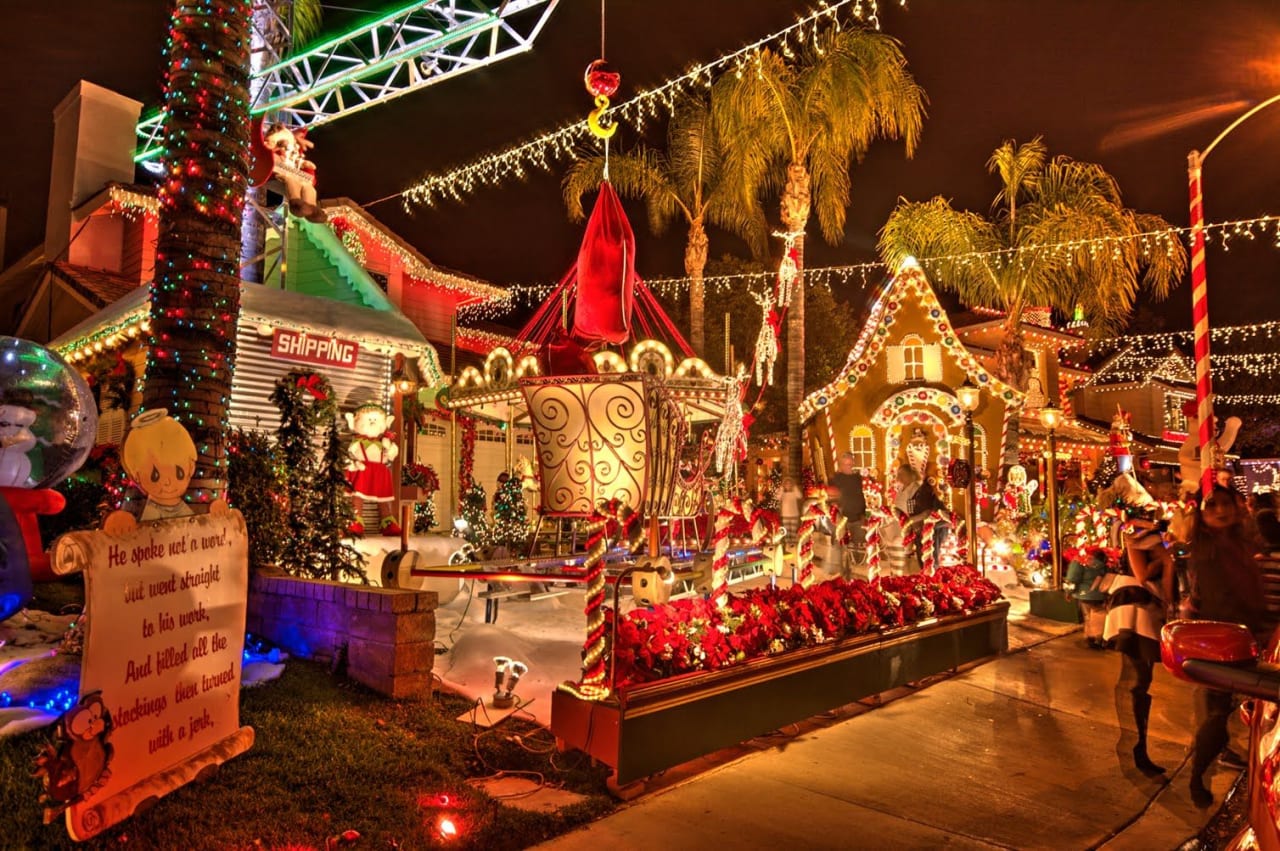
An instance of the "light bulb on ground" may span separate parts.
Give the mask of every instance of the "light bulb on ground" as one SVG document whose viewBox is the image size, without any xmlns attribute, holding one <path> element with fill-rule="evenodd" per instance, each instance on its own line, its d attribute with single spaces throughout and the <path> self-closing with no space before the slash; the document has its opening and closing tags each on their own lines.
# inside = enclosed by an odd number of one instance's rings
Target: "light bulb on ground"
<svg viewBox="0 0 1280 851">
<path fill-rule="evenodd" d="M 495 691 L 500 691 L 502 687 L 502 683 L 507 667 L 511 664 L 512 660 L 504 656 L 498 656 L 493 659 L 495 667 Z"/>
<path fill-rule="evenodd" d="M 528 666 L 524 663 L 517 661 L 513 661 L 510 666 L 509 670 L 509 674 L 506 685 L 506 691 L 508 694 L 513 693 L 520 679 L 528 670 Z"/>
</svg>

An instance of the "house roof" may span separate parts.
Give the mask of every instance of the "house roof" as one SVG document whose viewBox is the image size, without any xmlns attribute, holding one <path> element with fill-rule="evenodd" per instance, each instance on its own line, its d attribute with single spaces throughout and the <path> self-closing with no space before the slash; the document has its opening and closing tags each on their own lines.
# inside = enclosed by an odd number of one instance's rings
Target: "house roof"
<svg viewBox="0 0 1280 851">
<path fill-rule="evenodd" d="M 850 353 L 845 366 L 829 384 L 806 397 L 800 407 L 800 421 L 806 422 L 857 384 L 884 349 L 893 319 L 906 303 L 908 295 L 918 295 L 924 309 L 932 318 L 944 351 L 955 361 L 976 386 L 1001 397 L 1012 407 L 1022 407 L 1024 394 L 1003 382 L 987 371 L 979 359 L 964 346 L 921 268 L 913 262 L 906 262 L 886 284 L 872 304 L 867 318 Z"/>
<path fill-rule="evenodd" d="M 240 326 L 264 329 L 279 327 L 357 339 L 367 348 L 378 351 L 403 353 L 426 358 L 424 377 L 444 382 L 435 350 L 409 320 L 397 311 L 359 307 L 326 298 L 270 288 L 262 285 L 242 282 Z M 71 354 L 96 342 L 116 344 L 131 334 L 131 329 L 149 319 L 149 289 L 136 286 L 132 291 L 106 308 L 55 339 L 48 345 L 64 354 Z"/>
<path fill-rule="evenodd" d="M 112 304 L 139 287 L 136 281 L 107 271 L 88 268 L 59 261 L 51 264 L 51 270 L 56 278 L 99 308 Z"/>
<path fill-rule="evenodd" d="M 1084 337 L 1073 331 L 1054 328 L 1024 321 L 1019 324 L 1028 346 L 1051 346 L 1055 348 L 1071 348 L 1084 345 L 1088 342 Z M 1004 325 L 1004 313 L 984 309 L 972 309 L 965 312 L 956 314 L 952 319 L 953 325 L 962 337 L 971 337 L 987 332 L 1001 333 Z"/>
<path fill-rule="evenodd" d="M 322 201 L 322 205 L 331 218 L 343 217 L 384 248 L 400 256 L 409 275 L 418 280 L 458 291 L 470 297 L 469 302 L 484 302 L 504 300 L 509 297 L 509 292 L 458 272 L 445 269 L 431 262 L 414 247 L 362 207 L 350 199 L 344 197 Z"/>
</svg>

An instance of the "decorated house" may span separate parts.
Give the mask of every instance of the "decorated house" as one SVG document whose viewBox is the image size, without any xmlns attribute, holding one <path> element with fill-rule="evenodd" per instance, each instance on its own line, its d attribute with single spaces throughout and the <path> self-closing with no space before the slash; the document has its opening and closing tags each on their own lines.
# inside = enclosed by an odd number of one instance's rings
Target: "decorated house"
<svg viewBox="0 0 1280 851">
<path fill-rule="evenodd" d="M 245 284 L 231 424 L 273 429 L 278 414 L 268 400 L 274 376 L 294 368 L 313 367 L 331 381 L 345 410 L 368 398 L 400 413 L 395 430 L 405 437 L 402 461 L 433 466 L 446 492 L 452 487 L 451 465 L 463 463 L 490 492 L 499 474 L 533 451 L 530 430 L 478 419 L 456 426 L 435 407 L 435 392 L 448 382 L 442 370 L 482 365 L 490 349 L 515 343 L 501 331 L 459 327 L 459 311 L 483 319 L 505 303 L 506 291 L 435 265 L 349 198 L 321 202 L 328 224 L 287 215 L 266 233 L 262 285 Z M 136 381 L 143 373 L 148 287 L 154 272 L 159 206 L 155 187 L 133 183 L 138 102 L 82 80 L 54 111 L 55 137 L 45 240 L 0 274 L 0 306 L 9 320 L 5 332 L 40 342 L 54 341 L 93 380 L 102 408 L 98 443 L 119 443 L 138 393 Z M 451 364 L 442 364 L 435 353 L 452 349 Z"/>
<path fill-rule="evenodd" d="M 1044 482 L 1048 447 L 1047 432 L 1039 418 L 1039 410 L 1051 401 L 1063 409 L 1062 421 L 1055 431 L 1059 478 L 1069 483 L 1087 480 L 1100 463 L 1108 448 L 1110 418 L 1080 417 L 1075 405 L 1076 391 L 1094 379 L 1094 373 L 1080 361 L 1087 357 L 1087 341 L 1082 332 L 1088 326 L 1078 317 L 1065 327 L 1055 327 L 1048 308 L 1029 308 L 1024 313 L 1020 327 L 1028 370 L 1026 397 L 1018 422 L 1018 460 L 1037 481 Z M 1003 312 L 982 308 L 976 308 L 953 317 L 953 322 L 965 347 L 989 370 L 994 370 L 1006 322 Z"/>
<path fill-rule="evenodd" d="M 1132 451 L 1139 461 L 1139 473 L 1145 484 L 1160 490 L 1162 486 L 1173 484 L 1178 464 L 1178 452 L 1188 433 L 1187 407 L 1194 405 L 1195 393 L 1194 374 L 1190 358 L 1174 348 L 1159 353 L 1126 347 L 1101 363 L 1090 379 L 1073 391 L 1072 404 L 1080 420 L 1103 429 L 1121 409 L 1128 416 L 1132 435 Z"/>
<path fill-rule="evenodd" d="M 942 473 L 934 487 L 953 511 L 963 513 L 964 492 L 946 487 L 945 473 L 951 460 L 965 458 L 965 415 L 955 391 L 967 381 L 980 389 L 980 402 L 973 416 L 975 466 L 991 483 L 999 474 L 1002 461 L 1015 461 L 1018 418 L 1024 402 L 1023 394 L 998 380 L 963 343 L 919 266 L 909 261 L 887 282 L 873 304 L 842 371 L 828 385 L 809 395 L 802 404 L 800 416 L 807 425 L 808 447 L 819 476 L 826 479 L 834 472 L 836 460 L 845 452 L 852 452 L 856 466 L 873 480 L 889 487 L 911 434 L 922 429 L 931 453 L 932 468 Z"/>
</svg>

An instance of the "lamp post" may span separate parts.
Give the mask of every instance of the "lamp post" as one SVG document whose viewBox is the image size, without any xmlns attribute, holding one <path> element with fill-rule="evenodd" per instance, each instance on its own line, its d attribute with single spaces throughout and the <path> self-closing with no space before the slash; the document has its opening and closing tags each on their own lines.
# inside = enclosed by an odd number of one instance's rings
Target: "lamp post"
<svg viewBox="0 0 1280 851">
<path fill-rule="evenodd" d="M 1049 503 L 1049 514 L 1051 557 L 1051 586 L 1054 591 L 1061 588 L 1062 578 L 1056 472 L 1056 430 L 1062 423 L 1062 410 L 1051 401 L 1040 410 L 1038 415 L 1041 423 L 1048 433 L 1047 498 Z"/>
<path fill-rule="evenodd" d="M 1192 240 L 1191 258 L 1197 414 L 1199 421 L 1198 439 L 1201 465 L 1201 493 L 1207 497 L 1213 486 L 1215 471 L 1215 450 L 1210 368 L 1210 339 L 1207 306 L 1207 284 L 1205 266 L 1204 218 L 1201 173 L 1204 160 L 1221 141 L 1238 126 L 1266 107 L 1280 102 L 1280 93 L 1253 107 L 1227 126 L 1202 152 L 1193 149 L 1188 156 L 1188 170 Z"/>
<path fill-rule="evenodd" d="M 956 396 L 965 418 L 966 460 L 969 472 L 966 488 L 966 499 L 965 514 L 967 534 L 967 545 L 970 560 L 977 561 L 977 513 L 975 486 L 976 473 L 975 462 L 973 415 L 980 403 L 980 390 L 966 377 L 965 381 L 956 391 Z"/>
<path fill-rule="evenodd" d="M 1051 556 L 1051 573 L 1050 588 L 1031 591 L 1030 608 L 1031 614 L 1062 622 L 1077 623 L 1081 620 L 1076 602 L 1066 599 L 1061 590 L 1062 578 L 1056 473 L 1056 456 L 1057 450 L 1056 431 L 1063 421 L 1063 410 L 1051 401 L 1038 411 L 1039 422 L 1047 430 L 1048 453 L 1047 475 Z"/>
</svg>

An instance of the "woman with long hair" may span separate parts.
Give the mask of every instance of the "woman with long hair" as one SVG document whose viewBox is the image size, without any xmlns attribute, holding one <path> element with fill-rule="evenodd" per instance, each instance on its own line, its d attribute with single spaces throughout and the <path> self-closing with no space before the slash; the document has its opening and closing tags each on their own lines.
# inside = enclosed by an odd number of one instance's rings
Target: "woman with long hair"
<svg viewBox="0 0 1280 851">
<path fill-rule="evenodd" d="M 1113 486 L 1125 513 L 1138 515 L 1122 522 L 1120 529 L 1128 570 L 1115 578 L 1111 585 L 1103 636 L 1122 655 L 1123 665 L 1118 689 L 1128 688 L 1138 740 L 1132 750 L 1134 764 L 1142 773 L 1153 776 L 1166 770 L 1152 761 L 1147 750 L 1147 738 L 1152 699 L 1149 692 L 1155 666 L 1160 660 L 1160 631 L 1165 621 L 1166 610 L 1173 603 L 1175 571 L 1164 541 L 1163 526 L 1147 516 L 1155 506 L 1154 500 L 1130 474 L 1122 472 Z"/>
</svg>

